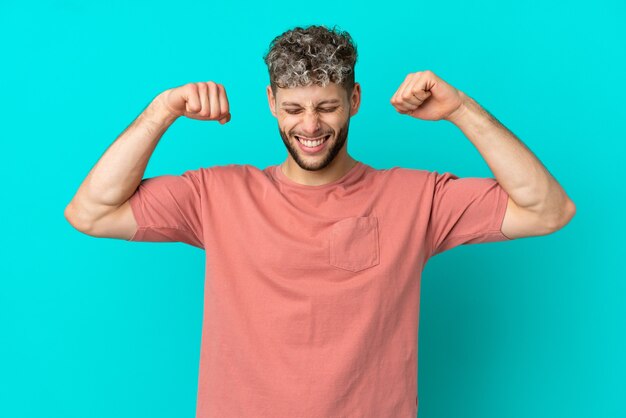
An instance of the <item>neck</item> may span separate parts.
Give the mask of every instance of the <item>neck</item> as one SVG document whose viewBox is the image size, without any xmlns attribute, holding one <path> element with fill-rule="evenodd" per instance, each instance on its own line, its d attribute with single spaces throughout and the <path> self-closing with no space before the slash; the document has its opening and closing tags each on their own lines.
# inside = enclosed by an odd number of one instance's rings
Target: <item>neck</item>
<svg viewBox="0 0 626 418">
<path fill-rule="evenodd" d="M 281 164 L 281 168 L 284 174 L 290 179 L 295 182 L 303 185 L 314 186 L 323 185 L 338 180 L 350 171 L 358 162 L 348 155 L 343 158 L 336 157 L 325 169 L 314 171 L 304 170 L 290 156 Z"/>
</svg>

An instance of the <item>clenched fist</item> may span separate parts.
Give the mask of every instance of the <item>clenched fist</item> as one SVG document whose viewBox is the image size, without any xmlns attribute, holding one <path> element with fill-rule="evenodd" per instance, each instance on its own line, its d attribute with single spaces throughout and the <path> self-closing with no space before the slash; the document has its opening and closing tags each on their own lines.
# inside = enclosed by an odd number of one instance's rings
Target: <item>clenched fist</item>
<svg viewBox="0 0 626 418">
<path fill-rule="evenodd" d="M 160 94 L 158 97 L 169 111 L 178 116 L 184 116 L 192 119 L 203 120 L 217 120 L 222 124 L 229 122 L 231 117 L 229 110 L 229 105 L 225 90 L 223 86 L 212 81 L 205 82 L 189 83 L 182 86 L 167 90 Z"/>
<path fill-rule="evenodd" d="M 399 113 L 407 114 L 416 118 L 426 120 L 442 120 L 440 119 L 452 120 L 458 113 L 462 113 L 462 108 L 465 97 L 464 93 L 451 86 L 431 71 L 427 70 L 408 74 L 405 80 L 399 87 L 391 99 L 391 103 Z"/>
</svg>

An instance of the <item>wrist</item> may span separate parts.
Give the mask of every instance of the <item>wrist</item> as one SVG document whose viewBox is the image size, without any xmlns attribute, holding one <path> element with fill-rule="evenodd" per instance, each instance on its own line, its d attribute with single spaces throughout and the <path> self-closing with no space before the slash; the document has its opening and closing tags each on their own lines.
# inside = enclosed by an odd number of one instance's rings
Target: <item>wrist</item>
<svg viewBox="0 0 626 418">
<path fill-rule="evenodd" d="M 150 119 L 154 121 L 155 123 L 160 124 L 170 125 L 181 115 L 175 112 L 169 107 L 165 101 L 166 97 L 165 95 L 170 91 L 166 90 L 155 97 L 149 106 L 150 114 Z"/>
<path fill-rule="evenodd" d="M 453 112 L 448 115 L 445 119 L 451 122 L 457 126 L 461 120 L 466 117 L 467 113 L 471 110 L 471 98 L 461 91 L 459 91 L 460 99 L 461 97 L 461 102 L 459 106 Z"/>
</svg>

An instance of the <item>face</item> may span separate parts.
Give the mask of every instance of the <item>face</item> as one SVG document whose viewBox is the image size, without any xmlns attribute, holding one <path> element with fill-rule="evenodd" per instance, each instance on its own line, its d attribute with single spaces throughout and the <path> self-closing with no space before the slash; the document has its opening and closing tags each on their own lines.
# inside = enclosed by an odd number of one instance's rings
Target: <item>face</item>
<svg viewBox="0 0 626 418">
<path fill-rule="evenodd" d="M 350 99 L 343 87 L 331 82 L 326 88 L 315 85 L 304 87 L 277 89 L 275 98 L 270 87 L 267 87 L 268 99 L 272 113 L 276 116 L 280 135 L 291 157 L 302 169 L 310 171 L 322 170 L 332 163 L 337 157 L 343 158 L 347 155 L 346 148 L 350 117 L 354 115 L 358 110 L 360 99 L 360 86 L 356 82 Z"/>
</svg>

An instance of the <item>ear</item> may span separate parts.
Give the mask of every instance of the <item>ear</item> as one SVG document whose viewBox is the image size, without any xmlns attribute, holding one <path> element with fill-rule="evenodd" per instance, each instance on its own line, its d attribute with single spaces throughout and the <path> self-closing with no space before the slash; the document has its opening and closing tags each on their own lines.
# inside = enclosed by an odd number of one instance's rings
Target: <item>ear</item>
<svg viewBox="0 0 626 418">
<path fill-rule="evenodd" d="M 350 116 L 351 116 L 355 115 L 358 111 L 360 106 L 361 96 L 361 91 L 360 84 L 355 82 L 352 93 L 350 101 Z"/>
<path fill-rule="evenodd" d="M 271 85 L 268 85 L 266 89 L 269 104 L 271 113 L 276 117 L 276 101 L 271 88 Z"/>
</svg>

